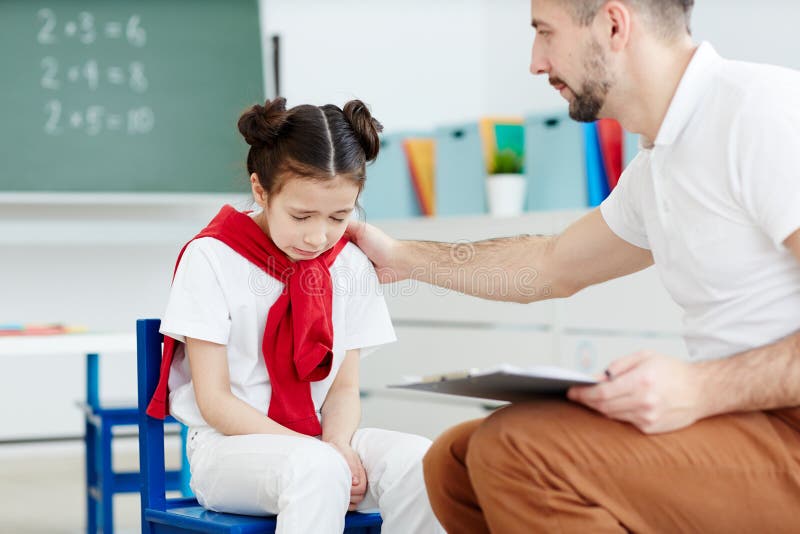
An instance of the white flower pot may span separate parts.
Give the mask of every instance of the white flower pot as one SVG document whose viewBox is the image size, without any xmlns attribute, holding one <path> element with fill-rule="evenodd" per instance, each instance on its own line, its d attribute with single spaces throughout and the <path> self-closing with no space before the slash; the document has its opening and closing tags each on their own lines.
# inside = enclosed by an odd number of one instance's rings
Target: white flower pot
<svg viewBox="0 0 800 534">
<path fill-rule="evenodd" d="M 496 174 L 494 175 L 488 175 L 486 183 L 488 206 L 490 215 L 497 217 L 509 217 L 518 216 L 523 213 L 526 196 L 526 180 L 524 175 L 518 174 Z"/>
</svg>

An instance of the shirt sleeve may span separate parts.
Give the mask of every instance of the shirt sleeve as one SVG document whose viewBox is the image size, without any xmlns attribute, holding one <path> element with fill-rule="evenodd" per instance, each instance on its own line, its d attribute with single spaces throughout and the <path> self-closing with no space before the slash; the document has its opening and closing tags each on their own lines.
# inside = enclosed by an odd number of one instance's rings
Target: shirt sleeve
<svg viewBox="0 0 800 534">
<path fill-rule="evenodd" d="M 618 183 L 607 198 L 601 203 L 600 210 L 606 223 L 615 234 L 624 240 L 638 247 L 649 250 L 650 246 L 641 212 L 641 181 L 645 178 L 640 171 L 646 164 L 646 151 L 642 150 L 634 159 L 624 171 Z"/>
<path fill-rule="evenodd" d="M 739 129 L 739 143 L 734 149 L 739 162 L 739 184 L 743 206 L 776 246 L 781 246 L 788 237 L 800 228 L 800 136 L 800 97 L 794 96 L 793 103 L 782 101 L 780 110 L 753 106 L 745 106 Z"/>
<path fill-rule="evenodd" d="M 219 277 L 215 259 L 209 248 L 203 243 L 204 239 L 198 239 L 189 244 L 184 253 L 177 270 L 172 284 L 166 309 L 160 328 L 160 332 L 182 342 L 189 337 L 226 345 L 228 344 L 231 322 L 228 306 Z"/>
<path fill-rule="evenodd" d="M 352 292 L 348 295 L 346 313 L 346 338 L 344 344 L 344 350 L 361 349 L 361 357 L 368 355 L 382 345 L 396 341 L 396 336 L 378 278 L 373 266 L 364 253 L 354 245 L 347 245 L 353 247 L 355 277 Z"/>
</svg>

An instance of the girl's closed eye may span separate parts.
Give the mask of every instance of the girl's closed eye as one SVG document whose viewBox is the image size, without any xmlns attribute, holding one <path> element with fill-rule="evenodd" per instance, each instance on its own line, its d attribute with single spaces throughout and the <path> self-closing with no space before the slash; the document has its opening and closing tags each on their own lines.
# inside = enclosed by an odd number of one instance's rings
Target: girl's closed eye
<svg viewBox="0 0 800 534">
<path fill-rule="evenodd" d="M 297 216 L 293 215 L 291 216 L 294 220 L 299 221 L 304 221 L 310 218 L 308 217 L 310 216 Z"/>
</svg>

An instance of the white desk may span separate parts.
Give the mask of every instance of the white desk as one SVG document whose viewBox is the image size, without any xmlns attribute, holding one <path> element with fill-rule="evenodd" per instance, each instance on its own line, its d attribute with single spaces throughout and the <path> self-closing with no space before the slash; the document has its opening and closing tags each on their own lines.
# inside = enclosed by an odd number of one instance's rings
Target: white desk
<svg viewBox="0 0 800 534">
<path fill-rule="evenodd" d="M 80 334 L 35 336 L 0 336 L 0 357 L 11 356 L 36 355 L 60 355 L 96 353 L 122 353 L 135 351 L 136 341 L 135 333 L 84 333 Z"/>
<path fill-rule="evenodd" d="M 28 439 L 78 438 L 83 436 L 83 415 L 74 402 L 86 399 L 86 354 L 95 353 L 115 356 L 101 361 L 101 399 L 136 399 L 135 333 L 126 333 L 102 333 L 38 336 L 0 336 L 0 400 L 4 408 L 0 411 L 0 441 Z"/>
</svg>

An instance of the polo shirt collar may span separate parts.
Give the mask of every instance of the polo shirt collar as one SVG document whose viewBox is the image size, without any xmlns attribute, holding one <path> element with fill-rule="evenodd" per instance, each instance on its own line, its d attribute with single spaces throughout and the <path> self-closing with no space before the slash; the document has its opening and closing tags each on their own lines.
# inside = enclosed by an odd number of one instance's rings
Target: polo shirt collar
<svg viewBox="0 0 800 534">
<path fill-rule="evenodd" d="M 713 66 L 722 60 L 710 43 L 704 42 L 697 48 L 680 81 L 658 133 L 654 145 L 670 145 L 674 143 L 678 136 L 687 124 L 698 106 L 705 89 L 709 88 L 709 83 L 713 75 Z"/>
</svg>

